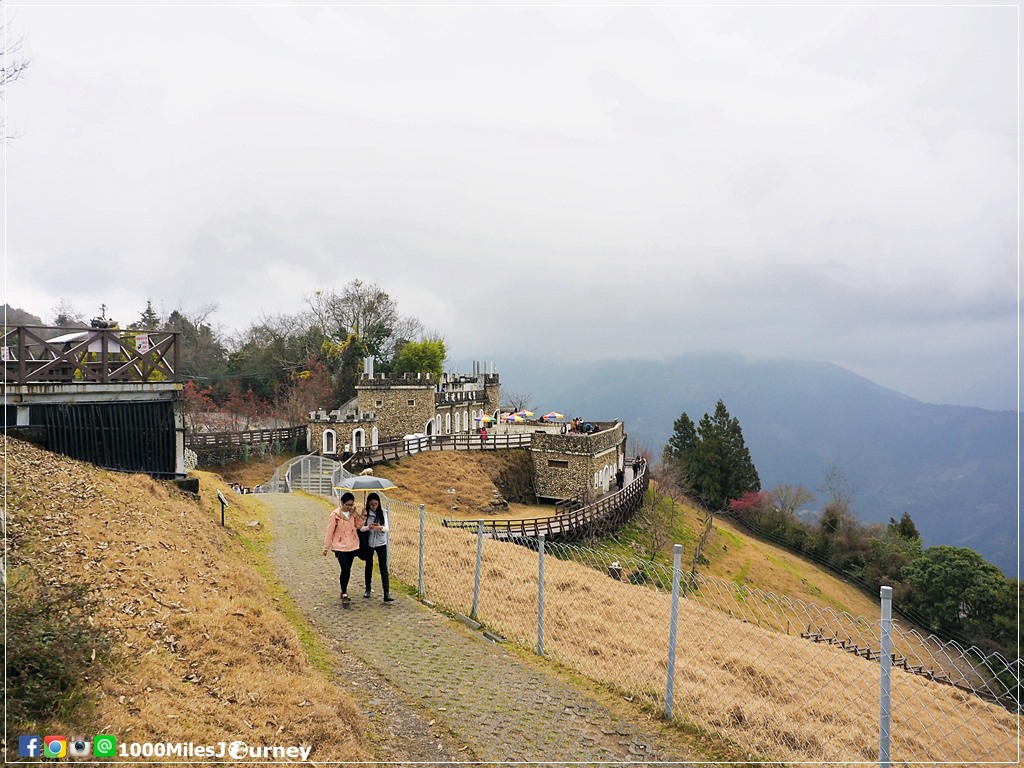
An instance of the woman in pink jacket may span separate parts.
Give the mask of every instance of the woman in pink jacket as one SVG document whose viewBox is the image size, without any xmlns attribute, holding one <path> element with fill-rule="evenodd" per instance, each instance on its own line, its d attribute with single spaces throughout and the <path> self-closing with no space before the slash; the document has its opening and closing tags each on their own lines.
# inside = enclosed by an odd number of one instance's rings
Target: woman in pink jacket
<svg viewBox="0 0 1024 768">
<path fill-rule="evenodd" d="M 339 507 L 333 510 L 329 519 L 323 546 L 323 557 L 329 550 L 333 550 L 340 565 L 340 583 L 342 607 L 347 609 L 351 606 L 347 590 L 352 564 L 359 551 L 358 529 L 364 525 L 364 519 L 360 511 L 355 509 L 355 498 L 351 492 L 346 492 L 342 495 Z"/>
</svg>

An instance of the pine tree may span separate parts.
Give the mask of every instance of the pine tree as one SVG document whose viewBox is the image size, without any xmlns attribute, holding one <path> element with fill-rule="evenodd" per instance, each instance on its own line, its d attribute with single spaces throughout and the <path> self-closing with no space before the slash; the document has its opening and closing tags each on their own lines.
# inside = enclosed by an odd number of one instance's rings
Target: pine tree
<svg viewBox="0 0 1024 768">
<path fill-rule="evenodd" d="M 671 464 L 680 484 L 711 510 L 726 509 L 730 500 L 739 498 L 748 492 L 760 490 L 760 480 L 744 441 L 738 420 L 730 416 L 723 402 L 719 399 L 713 416 L 705 413 L 696 427 L 685 412 L 674 424 L 674 431 L 664 452 L 665 461 Z"/>
<path fill-rule="evenodd" d="M 161 324 L 161 320 L 159 315 L 153 307 L 151 300 L 147 299 L 146 308 L 140 315 L 139 319 L 135 325 L 136 328 L 147 331 L 154 331 L 159 329 Z"/>
</svg>

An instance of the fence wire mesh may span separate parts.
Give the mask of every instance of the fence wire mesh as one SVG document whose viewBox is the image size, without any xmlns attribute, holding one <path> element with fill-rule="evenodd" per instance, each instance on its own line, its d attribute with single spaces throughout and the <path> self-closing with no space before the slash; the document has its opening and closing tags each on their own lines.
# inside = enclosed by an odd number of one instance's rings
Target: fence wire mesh
<svg viewBox="0 0 1024 768">
<path fill-rule="evenodd" d="M 879 754 L 880 622 L 684 570 L 681 575 L 672 700 L 673 717 L 713 731 L 748 750 L 753 758 L 797 762 L 875 761 Z M 423 552 L 420 548 L 421 506 L 381 495 L 390 517 L 389 547 L 392 578 L 417 588 L 422 574 L 423 597 L 448 612 L 470 616 L 508 640 L 535 651 L 542 635 L 544 655 L 622 694 L 627 700 L 665 710 L 673 577 L 672 567 L 638 557 L 613 558 L 604 552 L 572 544 L 544 542 L 544 625 L 539 626 L 539 541 L 528 537 L 505 540 L 445 526 L 441 517 L 423 512 Z M 1009 661 L 997 654 L 987 656 L 902 626 L 898 619 L 893 626 L 890 756 L 893 762 L 1019 763 L 1020 660 Z M 338 463 L 312 455 L 286 465 L 262 490 L 282 492 L 299 489 L 335 500 L 334 486 L 350 474 Z M 481 549 L 479 587 L 475 597 L 478 545 Z"/>
<path fill-rule="evenodd" d="M 759 756 L 770 760 L 823 762 L 877 760 L 879 747 L 880 622 L 684 571 L 681 579 L 672 708 L 675 717 L 712 730 Z M 665 708 L 673 568 L 637 557 L 614 560 L 603 552 L 581 546 L 545 542 L 543 654 L 641 704 Z M 893 632 L 891 755 L 894 762 L 1007 762 L 1019 760 L 1019 663 L 976 653 L 896 625 Z M 535 652 L 538 647 L 538 540 L 501 541 L 483 536 L 476 619 L 493 632 Z M 424 596 L 444 610 L 469 616 L 473 611 L 478 538 L 475 532 L 445 528 L 439 516 L 424 514 Z M 391 559 L 394 576 L 407 584 L 419 584 L 419 507 L 391 499 Z"/>
</svg>

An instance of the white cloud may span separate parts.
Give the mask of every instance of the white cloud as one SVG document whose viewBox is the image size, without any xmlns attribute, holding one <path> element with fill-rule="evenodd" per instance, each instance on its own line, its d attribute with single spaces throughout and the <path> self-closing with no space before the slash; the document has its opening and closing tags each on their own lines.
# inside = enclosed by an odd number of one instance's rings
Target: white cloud
<svg viewBox="0 0 1024 768">
<path fill-rule="evenodd" d="M 8 123 L 23 136 L 7 146 L 7 300 L 39 315 L 67 296 L 91 315 L 102 302 L 125 319 L 137 316 L 147 297 L 170 306 L 218 302 L 220 321 L 237 329 L 262 312 L 295 312 L 314 286 L 367 279 L 394 293 L 402 310 L 447 336 L 453 356 L 490 358 L 525 336 L 560 354 L 593 357 L 715 349 L 821 357 L 909 381 L 931 382 L 943 356 L 1002 357 L 1013 336 L 1016 265 L 1017 54 L 1015 10 L 1003 8 L 935 7 L 532 8 L 490 7 L 82 7 L 19 8 L 33 63 L 27 78 L 7 92 Z M 642 321 L 639 335 L 624 318 Z"/>
</svg>

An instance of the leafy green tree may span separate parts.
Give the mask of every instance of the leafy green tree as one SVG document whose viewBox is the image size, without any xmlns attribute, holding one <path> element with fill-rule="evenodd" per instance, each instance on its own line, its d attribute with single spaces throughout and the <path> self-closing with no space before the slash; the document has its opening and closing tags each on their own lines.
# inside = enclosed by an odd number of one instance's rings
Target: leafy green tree
<svg viewBox="0 0 1024 768">
<path fill-rule="evenodd" d="M 739 421 L 729 414 L 722 400 L 718 400 L 713 415 L 705 413 L 696 427 L 685 412 L 674 424 L 674 431 L 664 453 L 665 462 L 673 466 L 679 483 L 711 510 L 726 510 L 731 499 L 738 499 L 748 492 L 760 490 L 760 480 L 744 441 Z"/>
<path fill-rule="evenodd" d="M 321 353 L 333 373 L 334 383 L 333 389 L 335 402 L 343 405 L 356 395 L 356 387 L 359 378 L 363 372 L 364 358 L 370 355 L 369 347 L 359 335 L 352 333 L 339 344 L 327 339 L 322 342 Z"/>
<path fill-rule="evenodd" d="M 399 374 L 407 372 L 422 373 L 432 373 L 435 382 L 440 382 L 446 357 L 446 351 L 444 341 L 439 339 L 416 342 L 409 341 L 402 345 L 394 359 L 393 372 Z"/>
<path fill-rule="evenodd" d="M 1009 599 L 1013 590 L 1009 581 L 995 565 L 988 563 L 975 550 L 945 545 L 926 548 L 919 557 L 903 567 L 903 575 L 910 588 L 909 601 L 912 607 L 926 617 L 932 630 L 947 634 L 960 634 L 972 638 L 979 636 L 991 636 L 993 628 L 1006 624 L 1006 619 L 1016 616 L 1015 600 Z"/>
<path fill-rule="evenodd" d="M 162 329 L 179 333 L 179 357 L 180 373 L 185 377 L 216 378 L 223 375 L 227 366 L 227 352 L 221 339 L 207 321 L 216 306 L 207 306 L 190 316 L 182 310 L 173 310 Z"/>
</svg>

